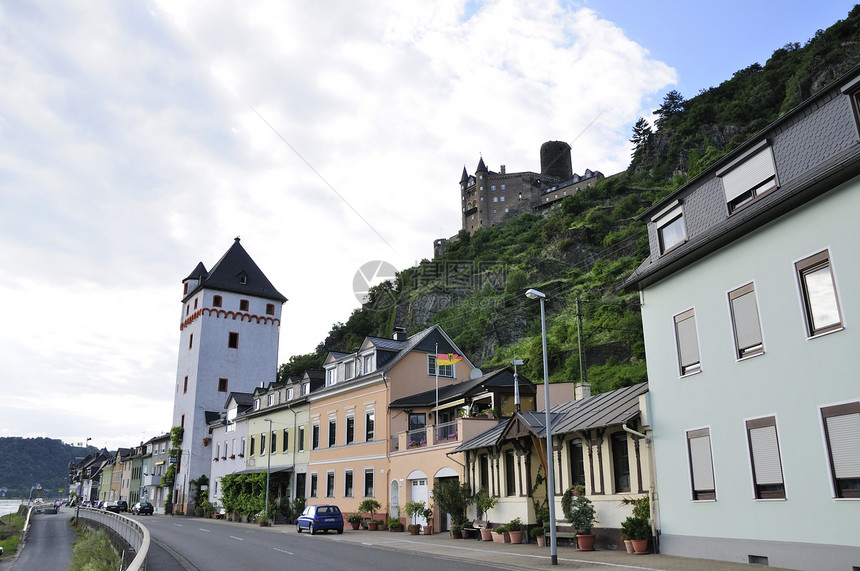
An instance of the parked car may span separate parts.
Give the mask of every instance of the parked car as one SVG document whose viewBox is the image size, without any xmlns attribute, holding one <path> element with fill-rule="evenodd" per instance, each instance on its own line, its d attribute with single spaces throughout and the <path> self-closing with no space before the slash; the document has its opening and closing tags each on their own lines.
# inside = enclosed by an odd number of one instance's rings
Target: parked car
<svg viewBox="0 0 860 571">
<path fill-rule="evenodd" d="M 107 502 L 104 507 L 104 510 L 117 513 L 128 512 L 128 506 L 126 501 L 121 500 L 116 502 Z"/>
<path fill-rule="evenodd" d="M 303 529 L 307 529 L 312 535 L 320 531 L 336 530 L 338 534 L 342 534 L 344 529 L 344 518 L 338 506 L 332 505 L 320 505 L 316 506 L 307 506 L 300 516 L 297 518 L 296 525 L 297 532 L 301 533 Z"/>
<path fill-rule="evenodd" d="M 133 514 L 138 515 L 143 514 L 148 515 L 152 515 L 154 512 L 154 506 L 150 503 L 146 501 L 142 501 L 135 504 L 134 505 L 131 510 Z"/>
</svg>

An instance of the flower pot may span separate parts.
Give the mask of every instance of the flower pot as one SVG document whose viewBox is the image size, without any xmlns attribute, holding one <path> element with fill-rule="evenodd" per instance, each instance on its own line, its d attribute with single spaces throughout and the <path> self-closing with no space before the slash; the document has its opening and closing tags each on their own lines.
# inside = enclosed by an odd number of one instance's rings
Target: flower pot
<svg viewBox="0 0 860 571">
<path fill-rule="evenodd" d="M 577 550 L 580 551 L 593 551 L 595 542 L 595 535 L 591 534 L 578 535 L 580 534 L 576 535 L 578 547 Z"/>
<path fill-rule="evenodd" d="M 481 529 L 480 527 L 481 536 L 481 540 L 484 541 L 492 541 L 493 539 L 493 535 L 492 531 L 488 528 L 482 527 Z"/>
<path fill-rule="evenodd" d="M 350 522 L 350 524 L 353 530 L 358 530 L 361 522 Z"/>
<path fill-rule="evenodd" d="M 461 536 L 460 531 L 456 531 L 452 529 L 451 531 L 450 529 L 450 537 L 453 539 L 457 539 L 461 538 Z"/>
<path fill-rule="evenodd" d="M 411 524 L 409 527 L 410 534 L 414 535 L 418 535 L 420 532 L 421 526 L 416 524 Z"/>
<path fill-rule="evenodd" d="M 425 535 L 432 535 L 433 533 L 433 531 L 432 526 L 428 525 L 424 525 L 426 526 L 423 526 L 423 531 Z"/>
<path fill-rule="evenodd" d="M 374 520 L 372 520 L 367 522 L 367 527 L 369 531 L 377 531 L 378 529 L 378 521 Z"/>
<path fill-rule="evenodd" d="M 538 535 L 540 536 L 536 536 L 536 540 L 538 547 L 545 547 L 546 545 L 546 536 L 544 535 Z"/>
<path fill-rule="evenodd" d="M 633 547 L 632 540 L 626 539 L 624 541 L 626 550 L 628 554 L 630 554 L 634 553 L 634 549 Z"/>
<path fill-rule="evenodd" d="M 493 542 L 500 543 L 510 543 L 510 537 L 509 532 L 498 533 L 492 532 Z"/>
<path fill-rule="evenodd" d="M 649 554 L 648 543 L 648 539 L 635 539 L 631 540 L 635 554 Z"/>
<path fill-rule="evenodd" d="M 523 544 L 523 530 L 518 531 L 512 531 L 508 532 L 510 539 L 510 543 L 515 544 Z"/>
</svg>

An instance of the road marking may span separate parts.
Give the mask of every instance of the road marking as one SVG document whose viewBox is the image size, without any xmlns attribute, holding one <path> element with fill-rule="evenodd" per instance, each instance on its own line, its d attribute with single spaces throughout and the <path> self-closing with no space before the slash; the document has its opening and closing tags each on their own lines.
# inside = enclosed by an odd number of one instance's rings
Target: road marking
<svg viewBox="0 0 860 571">
<path fill-rule="evenodd" d="M 293 554 L 295 553 L 291 552 L 277 548 L 273 548 L 274 550 L 291 555 L 295 555 Z"/>
<path fill-rule="evenodd" d="M 199 528 L 199 530 L 205 532 L 209 533 L 210 531 L 210 530 L 202 528 Z"/>
<path fill-rule="evenodd" d="M 241 538 L 234 536 L 229 536 L 229 537 L 240 541 L 245 541 L 243 540 L 245 539 Z"/>
<path fill-rule="evenodd" d="M 181 524 L 172 524 L 175 526 L 179 527 L 183 527 L 183 525 Z"/>
</svg>

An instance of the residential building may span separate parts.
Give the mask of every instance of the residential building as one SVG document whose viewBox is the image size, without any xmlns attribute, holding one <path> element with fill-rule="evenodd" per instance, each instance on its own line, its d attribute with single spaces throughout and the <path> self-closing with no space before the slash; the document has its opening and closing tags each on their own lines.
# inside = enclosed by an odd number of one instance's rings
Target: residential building
<svg viewBox="0 0 860 571">
<path fill-rule="evenodd" d="M 561 500 L 565 491 L 576 485 L 583 486 L 597 513 L 597 526 L 593 529 L 598 547 L 605 549 L 623 548 L 620 536 L 620 523 L 633 512 L 625 502 L 651 493 L 653 478 L 645 397 L 649 387 L 643 383 L 636 385 L 552 406 L 550 410 L 552 429 L 552 462 L 554 473 L 554 494 L 556 521 L 564 521 Z M 548 508 L 547 495 L 546 413 L 523 411 L 457 447 L 454 452 L 464 454 L 465 478 L 475 493 L 483 488 L 500 501 L 485 517 L 493 525 L 503 524 L 517 517 L 526 525 L 537 524 L 535 506 Z"/>
<path fill-rule="evenodd" d="M 856 380 L 858 333 L 850 324 L 860 317 L 860 240 L 855 217 L 860 208 L 860 104 L 860 68 L 855 68 L 734 150 L 642 215 L 648 230 L 651 254 L 626 282 L 640 292 L 650 391 L 649 395 L 657 476 L 660 551 L 665 554 L 737 561 L 797 569 L 851 569 L 860 565 L 860 536 L 856 532 L 860 492 L 860 385 Z"/>
<path fill-rule="evenodd" d="M 149 440 L 146 444 L 146 452 L 142 466 L 140 499 L 145 499 L 153 504 L 155 513 L 164 513 L 164 504 L 168 497 L 170 490 L 161 486 L 161 480 L 170 462 L 168 451 L 170 446 L 170 433 L 165 433 Z"/>
<path fill-rule="evenodd" d="M 203 475 L 210 476 L 213 456 L 207 447 L 210 438 L 208 422 L 217 419 L 223 410 L 225 400 L 231 392 L 251 393 L 260 382 L 269 382 L 276 377 L 281 310 L 286 298 L 273 286 L 236 238 L 234 243 L 209 272 L 201 262 L 183 281 L 182 307 L 180 319 L 180 342 L 174 403 L 173 424 L 184 429 L 181 454 L 178 459 L 173 501 L 187 513 L 192 513 L 194 506 L 189 505 L 188 483 Z"/>
</svg>

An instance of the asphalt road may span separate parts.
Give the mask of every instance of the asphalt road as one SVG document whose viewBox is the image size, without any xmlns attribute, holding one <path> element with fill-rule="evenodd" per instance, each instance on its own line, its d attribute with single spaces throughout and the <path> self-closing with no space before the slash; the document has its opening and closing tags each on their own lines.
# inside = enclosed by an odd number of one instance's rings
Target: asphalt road
<svg viewBox="0 0 860 571">
<path fill-rule="evenodd" d="M 72 552 L 72 546 L 76 539 L 74 530 L 70 523 L 71 509 L 60 509 L 58 514 L 35 514 L 31 520 L 31 526 L 27 539 L 26 548 L 22 550 L 19 556 L 10 567 L 14 571 L 31 571 L 62 570 L 68 568 Z"/>
<path fill-rule="evenodd" d="M 499 569 L 498 564 L 489 565 L 449 558 L 441 548 L 438 554 L 419 554 L 401 551 L 380 549 L 351 541 L 342 541 L 336 532 L 320 533 L 314 536 L 307 533 L 298 534 L 293 526 L 278 526 L 271 528 L 261 528 L 253 524 L 235 524 L 210 519 L 155 516 L 136 516 L 149 530 L 152 538 L 159 544 L 178 554 L 180 562 L 186 569 L 212 571 L 245 569 L 268 570 L 296 568 L 304 570 L 408 569 L 416 571 L 438 571 L 441 567 L 449 571 L 463 571 L 479 569 Z"/>
</svg>

